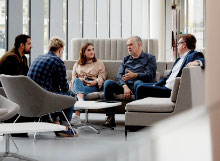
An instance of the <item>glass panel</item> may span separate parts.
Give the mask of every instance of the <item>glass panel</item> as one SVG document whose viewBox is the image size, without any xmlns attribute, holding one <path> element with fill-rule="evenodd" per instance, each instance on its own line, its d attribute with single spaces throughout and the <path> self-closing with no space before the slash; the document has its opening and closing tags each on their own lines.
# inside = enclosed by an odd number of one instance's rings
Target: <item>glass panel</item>
<svg viewBox="0 0 220 161">
<path fill-rule="evenodd" d="M 29 35 L 29 0 L 23 0 L 23 33 L 27 35 Z"/>
<path fill-rule="evenodd" d="M 6 49 L 6 0 L 0 0 L 0 57 L 5 53 Z"/>
<path fill-rule="evenodd" d="M 63 60 L 66 60 L 67 58 L 68 43 L 66 43 L 67 41 L 67 0 L 63 0 L 63 38 L 65 42 L 65 47 L 63 53 Z"/>
<path fill-rule="evenodd" d="M 44 53 L 48 52 L 48 48 L 49 36 L 49 0 L 45 0 L 43 1 L 44 9 Z"/>
<path fill-rule="evenodd" d="M 193 34 L 196 36 L 197 40 L 197 50 L 203 51 L 204 53 L 205 45 L 204 41 L 205 37 L 205 15 L 204 4 L 204 0 L 188 0 L 188 14 L 187 25 L 185 28 L 186 31 L 189 31 L 187 32 Z"/>
</svg>

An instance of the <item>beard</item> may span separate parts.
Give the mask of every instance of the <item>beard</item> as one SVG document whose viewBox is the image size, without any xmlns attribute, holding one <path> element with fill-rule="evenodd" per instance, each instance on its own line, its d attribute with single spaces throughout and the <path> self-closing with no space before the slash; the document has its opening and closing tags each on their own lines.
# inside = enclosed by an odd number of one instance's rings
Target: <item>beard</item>
<svg viewBox="0 0 220 161">
<path fill-rule="evenodd" d="M 27 50 L 24 49 L 23 53 L 24 51 L 24 54 L 30 54 L 31 49 Z"/>
</svg>

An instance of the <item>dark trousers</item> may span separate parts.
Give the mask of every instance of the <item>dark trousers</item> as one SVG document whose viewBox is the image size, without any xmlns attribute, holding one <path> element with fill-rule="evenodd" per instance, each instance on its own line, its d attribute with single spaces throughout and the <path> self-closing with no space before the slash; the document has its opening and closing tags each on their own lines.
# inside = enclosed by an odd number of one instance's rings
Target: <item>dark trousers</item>
<svg viewBox="0 0 220 161">
<path fill-rule="evenodd" d="M 167 88 L 164 86 L 153 86 L 153 83 L 144 83 L 142 84 L 137 87 L 136 94 L 136 99 L 141 99 L 147 97 L 154 97 L 169 98 L 171 94 L 171 90 Z"/>
<path fill-rule="evenodd" d="M 122 86 L 121 86 L 116 82 L 112 80 L 106 80 L 104 84 L 104 99 L 113 100 L 115 100 L 114 94 L 123 94 L 124 92 L 124 90 Z M 129 84 L 128 86 L 132 91 L 134 95 L 136 92 L 137 87 L 144 82 L 140 81 L 142 80 L 138 80 L 133 83 L 134 84 Z M 109 116 L 114 116 L 115 114 L 115 108 L 113 107 L 111 108 L 107 108 L 106 111 L 106 115 Z"/>
</svg>

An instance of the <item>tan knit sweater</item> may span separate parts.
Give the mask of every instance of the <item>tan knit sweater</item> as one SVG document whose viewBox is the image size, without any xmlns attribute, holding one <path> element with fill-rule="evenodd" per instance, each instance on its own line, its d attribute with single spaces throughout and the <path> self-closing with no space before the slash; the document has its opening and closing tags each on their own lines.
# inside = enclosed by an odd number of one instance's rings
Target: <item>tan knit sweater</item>
<svg viewBox="0 0 220 161">
<path fill-rule="evenodd" d="M 101 88 L 104 83 L 104 82 L 106 79 L 107 74 L 106 73 L 104 63 L 100 60 L 98 58 L 96 62 L 88 62 L 84 65 L 79 65 L 77 61 L 73 66 L 72 79 L 69 85 L 70 90 L 72 90 L 72 85 L 75 79 L 78 78 L 85 78 L 83 79 L 89 78 L 93 80 L 96 80 L 98 83 L 99 88 Z"/>
</svg>

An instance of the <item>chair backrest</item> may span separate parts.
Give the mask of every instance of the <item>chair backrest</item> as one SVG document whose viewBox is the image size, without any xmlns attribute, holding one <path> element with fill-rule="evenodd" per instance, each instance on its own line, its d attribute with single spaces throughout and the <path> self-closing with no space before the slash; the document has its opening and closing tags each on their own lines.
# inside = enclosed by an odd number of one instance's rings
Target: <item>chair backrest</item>
<svg viewBox="0 0 220 161">
<path fill-rule="evenodd" d="M 19 105 L 15 103 L 0 95 L 0 121 L 4 121 L 9 119 L 16 115 L 18 113 L 20 109 Z"/>
<path fill-rule="evenodd" d="M 44 89 L 35 82 L 29 78 L 30 77 L 19 75 L 21 76 L 15 76 L 1 75 L 0 78 L 3 87 L 7 96 L 7 98 L 21 106 L 20 107 L 21 109 L 20 108 L 19 114 L 23 116 L 30 117 L 38 117 L 44 114 L 59 111 L 72 106 L 75 102 L 75 100 L 73 97 L 56 94 L 49 92 Z"/>
<path fill-rule="evenodd" d="M 205 73 L 204 69 L 201 69 L 201 67 L 193 67 L 187 68 L 186 66 L 183 70 L 183 72 L 181 78 L 178 92 L 176 102 L 175 112 L 179 112 L 183 111 L 187 109 L 199 107 L 202 105 L 204 105 L 205 95 Z"/>
<path fill-rule="evenodd" d="M 78 60 L 81 46 L 87 42 L 89 42 L 93 43 L 95 49 L 96 57 L 102 60 L 122 60 L 124 56 L 126 56 L 128 55 L 127 44 L 126 46 L 127 39 L 91 39 L 79 38 L 75 38 L 73 39 L 72 40 L 72 47 L 71 54 L 69 54 L 69 60 Z M 155 39 L 142 39 L 142 43 L 143 51 L 147 53 L 150 53 L 156 56 L 157 59 L 158 57 L 158 41 Z"/>
</svg>

